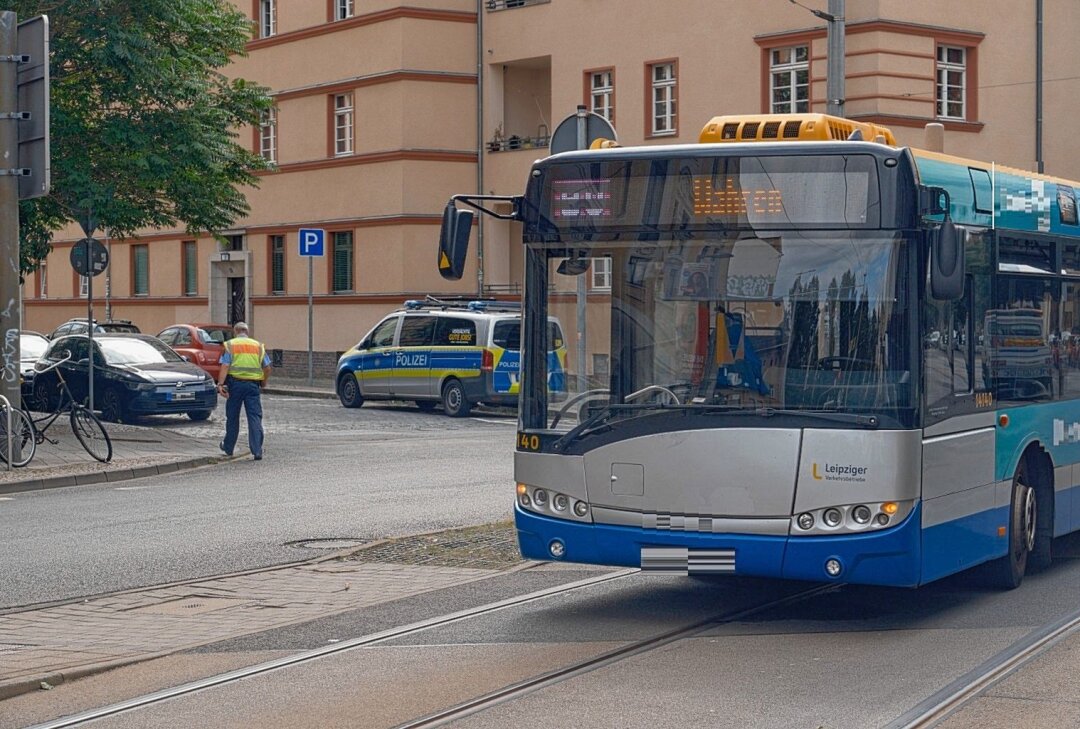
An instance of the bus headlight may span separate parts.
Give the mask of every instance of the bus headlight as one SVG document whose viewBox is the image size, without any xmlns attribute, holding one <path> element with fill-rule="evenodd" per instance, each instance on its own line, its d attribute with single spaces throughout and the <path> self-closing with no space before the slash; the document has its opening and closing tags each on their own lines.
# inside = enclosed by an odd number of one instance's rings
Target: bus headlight
<svg viewBox="0 0 1080 729">
<path fill-rule="evenodd" d="M 555 510 L 560 512 L 565 511 L 568 506 L 568 497 L 562 494 L 556 494 L 552 500 L 552 506 Z"/>
<path fill-rule="evenodd" d="M 558 492 L 551 489 L 537 487 L 518 482 L 516 486 L 516 499 L 519 506 L 526 510 L 552 517 L 574 521 L 592 522 L 591 506 L 587 501 Z"/>
<path fill-rule="evenodd" d="M 542 489 L 535 489 L 533 493 L 533 499 L 537 506 L 542 507 L 548 502 L 547 492 Z"/>
<path fill-rule="evenodd" d="M 585 517 L 588 513 L 588 503 L 581 501 L 577 501 L 574 505 L 573 510 L 575 514 L 579 517 Z"/>
<path fill-rule="evenodd" d="M 879 530 L 900 523 L 914 510 L 917 501 L 911 500 L 825 506 L 796 514 L 791 517 L 790 534 L 802 537 L 820 535 L 834 536 L 847 533 L 858 533 Z"/>
</svg>

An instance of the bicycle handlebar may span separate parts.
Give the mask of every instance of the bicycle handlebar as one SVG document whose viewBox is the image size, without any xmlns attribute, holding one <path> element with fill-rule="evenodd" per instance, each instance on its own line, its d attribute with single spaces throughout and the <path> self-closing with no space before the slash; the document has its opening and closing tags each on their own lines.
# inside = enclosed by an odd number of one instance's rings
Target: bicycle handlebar
<svg viewBox="0 0 1080 729">
<path fill-rule="evenodd" d="M 69 351 L 69 354 L 65 357 L 51 365 L 40 370 L 36 370 L 36 374 L 41 374 L 48 371 L 54 369 L 63 363 L 71 360 L 72 356 Z"/>
</svg>

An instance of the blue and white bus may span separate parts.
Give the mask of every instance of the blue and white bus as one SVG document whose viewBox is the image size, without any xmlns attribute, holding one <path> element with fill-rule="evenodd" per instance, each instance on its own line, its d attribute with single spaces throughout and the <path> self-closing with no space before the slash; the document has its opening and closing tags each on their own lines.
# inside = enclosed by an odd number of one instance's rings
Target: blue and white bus
<svg viewBox="0 0 1080 729">
<path fill-rule="evenodd" d="M 524 196 L 510 198 L 526 249 L 523 381 L 516 457 L 516 522 L 522 554 L 529 558 L 639 567 L 663 572 L 728 574 L 915 587 L 986 562 L 995 583 L 1010 588 L 1052 559 L 1053 538 L 1080 529 L 1080 369 L 1058 350 L 1080 332 L 1080 233 L 1075 196 L 1078 183 L 895 145 L 888 129 L 821 115 L 715 117 L 695 145 L 607 148 L 554 155 L 533 164 Z M 486 198 L 455 195 L 445 214 L 439 266 L 446 277 L 460 276 L 473 212 Z M 570 332 L 566 396 L 555 402 L 546 388 L 551 315 Z M 611 289 L 577 294 L 576 277 L 604 270 Z"/>
</svg>

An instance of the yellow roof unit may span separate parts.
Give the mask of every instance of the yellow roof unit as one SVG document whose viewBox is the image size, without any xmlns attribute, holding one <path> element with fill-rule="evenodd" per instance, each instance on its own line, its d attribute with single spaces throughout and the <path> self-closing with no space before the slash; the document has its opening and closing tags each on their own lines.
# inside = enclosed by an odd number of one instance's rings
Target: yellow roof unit
<svg viewBox="0 0 1080 729">
<path fill-rule="evenodd" d="M 715 117 L 706 124 L 700 135 L 699 142 L 704 143 L 750 142 L 759 141 L 813 141 L 846 140 L 857 129 L 865 141 L 872 141 L 896 147 L 896 140 L 888 128 L 872 123 L 854 121 L 824 114 L 759 114 L 755 115 L 731 115 Z"/>
</svg>

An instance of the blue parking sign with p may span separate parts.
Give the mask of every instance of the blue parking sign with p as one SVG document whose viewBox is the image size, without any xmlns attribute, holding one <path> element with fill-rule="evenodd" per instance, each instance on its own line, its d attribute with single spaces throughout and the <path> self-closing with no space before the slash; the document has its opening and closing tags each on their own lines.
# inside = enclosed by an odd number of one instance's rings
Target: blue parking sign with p
<svg viewBox="0 0 1080 729">
<path fill-rule="evenodd" d="M 299 229 L 299 256 L 325 256 L 325 231 L 321 229 Z"/>
</svg>

